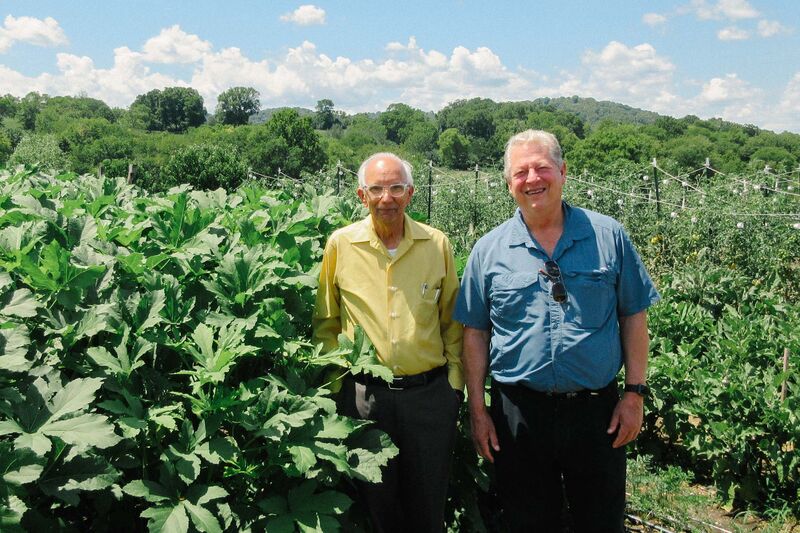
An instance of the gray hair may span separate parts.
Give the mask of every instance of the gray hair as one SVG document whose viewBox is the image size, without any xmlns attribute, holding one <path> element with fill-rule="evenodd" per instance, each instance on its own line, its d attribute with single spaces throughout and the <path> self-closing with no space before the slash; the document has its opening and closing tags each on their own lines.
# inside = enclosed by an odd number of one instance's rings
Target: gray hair
<svg viewBox="0 0 800 533">
<path fill-rule="evenodd" d="M 504 176 L 508 181 L 510 178 L 510 152 L 513 147 L 522 144 L 532 144 L 543 147 L 547 149 L 550 157 L 557 167 L 561 167 L 563 163 L 562 151 L 559 143 L 556 137 L 552 134 L 546 131 L 529 129 L 512 136 L 506 144 L 504 156 Z"/>
<path fill-rule="evenodd" d="M 377 159 L 385 158 L 394 160 L 400 164 L 405 180 L 406 184 L 413 186 L 412 165 L 391 152 L 380 152 L 372 155 L 365 160 L 360 166 L 357 173 L 358 177 L 358 183 L 360 188 L 366 187 L 366 170 L 370 163 L 371 163 Z"/>
</svg>

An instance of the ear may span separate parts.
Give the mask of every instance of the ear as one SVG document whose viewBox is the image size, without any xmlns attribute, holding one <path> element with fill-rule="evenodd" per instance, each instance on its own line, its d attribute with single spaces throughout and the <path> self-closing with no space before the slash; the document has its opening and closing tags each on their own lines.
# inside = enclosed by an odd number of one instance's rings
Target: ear
<svg viewBox="0 0 800 533">
<path fill-rule="evenodd" d="M 357 190 L 357 194 L 360 199 L 362 203 L 365 207 L 369 207 L 365 192 L 360 186 Z"/>
<path fill-rule="evenodd" d="M 567 166 L 565 161 L 563 161 L 562 164 L 560 171 L 562 178 L 562 183 L 566 181 L 567 171 Z"/>
<path fill-rule="evenodd" d="M 411 185 L 408 190 L 408 200 L 410 201 L 415 191 L 415 190 L 413 185 Z"/>
</svg>

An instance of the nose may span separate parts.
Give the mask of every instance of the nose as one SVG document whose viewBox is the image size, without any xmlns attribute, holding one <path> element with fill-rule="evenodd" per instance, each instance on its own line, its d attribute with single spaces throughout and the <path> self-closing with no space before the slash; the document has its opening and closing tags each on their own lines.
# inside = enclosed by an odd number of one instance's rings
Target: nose
<svg viewBox="0 0 800 533">
<path fill-rule="evenodd" d="M 388 190 L 385 187 L 378 201 L 383 204 L 388 203 L 394 203 L 395 199 L 396 198 L 392 197 Z"/>
<path fill-rule="evenodd" d="M 525 179 L 526 182 L 530 181 L 534 181 L 539 178 L 538 173 L 537 173 L 535 168 L 532 167 L 527 170 L 527 173 Z"/>
</svg>

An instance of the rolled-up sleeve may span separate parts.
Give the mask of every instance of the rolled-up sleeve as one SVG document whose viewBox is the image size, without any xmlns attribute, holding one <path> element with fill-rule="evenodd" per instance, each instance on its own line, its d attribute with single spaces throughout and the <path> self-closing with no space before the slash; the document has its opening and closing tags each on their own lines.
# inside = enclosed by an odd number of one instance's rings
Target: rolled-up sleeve
<svg viewBox="0 0 800 533">
<path fill-rule="evenodd" d="M 465 326 L 482 330 L 490 330 L 489 300 L 485 285 L 484 274 L 481 267 L 480 251 L 477 244 L 471 252 L 463 275 L 453 317 Z"/>
<path fill-rule="evenodd" d="M 618 315 L 624 317 L 633 315 L 651 306 L 660 300 L 660 296 L 640 257 L 627 234 L 621 227 L 615 241 L 620 259 L 619 276 L 616 289 L 618 303 L 617 308 Z"/>
<path fill-rule="evenodd" d="M 453 319 L 453 312 L 459 290 L 459 283 L 452 250 L 449 241 L 445 240 L 443 250 L 445 266 L 445 276 L 441 287 L 442 291 L 439 302 L 439 316 L 441 336 L 444 347 L 444 355 L 447 361 L 448 369 L 448 379 L 452 387 L 457 390 L 463 390 L 465 382 L 461 359 L 462 337 L 463 329 L 460 323 Z"/>
</svg>

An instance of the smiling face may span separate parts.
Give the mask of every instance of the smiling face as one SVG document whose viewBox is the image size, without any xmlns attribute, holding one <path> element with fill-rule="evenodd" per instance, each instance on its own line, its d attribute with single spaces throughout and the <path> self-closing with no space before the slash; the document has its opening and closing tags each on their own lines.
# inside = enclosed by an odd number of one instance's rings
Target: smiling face
<svg viewBox="0 0 800 533">
<path fill-rule="evenodd" d="M 380 198 L 376 198 L 367 193 L 364 188 L 358 188 L 358 194 L 363 203 L 369 210 L 374 223 L 386 227 L 403 227 L 405 209 L 410 202 L 414 189 L 411 185 L 402 196 L 395 198 L 387 191 L 390 185 L 407 183 L 402 167 L 400 162 L 392 158 L 379 158 L 371 162 L 365 170 L 365 181 L 366 187 L 377 185 L 387 187 Z"/>
<path fill-rule="evenodd" d="M 525 215 L 542 216 L 549 216 L 561 209 L 562 190 L 566 179 L 566 164 L 562 162 L 560 167 L 555 163 L 546 147 L 535 143 L 524 143 L 513 146 L 509 153 L 509 173 L 508 184 L 510 192 Z"/>
</svg>

